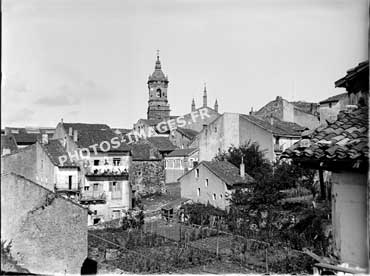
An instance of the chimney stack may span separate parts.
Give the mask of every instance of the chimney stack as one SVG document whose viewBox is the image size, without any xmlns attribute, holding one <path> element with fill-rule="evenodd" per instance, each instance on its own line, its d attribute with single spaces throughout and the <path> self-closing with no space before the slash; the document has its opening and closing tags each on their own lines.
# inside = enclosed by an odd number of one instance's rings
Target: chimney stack
<svg viewBox="0 0 370 276">
<path fill-rule="evenodd" d="M 214 109 L 217 113 L 218 111 L 218 103 L 217 98 L 214 105 Z"/>
<path fill-rule="evenodd" d="M 78 141 L 78 130 L 74 130 L 73 135 L 73 141 L 76 142 Z"/>
<path fill-rule="evenodd" d="M 43 133 L 42 136 L 42 144 L 46 144 L 44 145 L 48 144 L 48 135 L 45 133 Z"/>
<path fill-rule="evenodd" d="M 69 127 L 69 131 L 68 135 L 71 136 L 73 135 L 73 131 L 72 127 Z"/>
<path fill-rule="evenodd" d="M 240 175 L 243 179 L 245 176 L 245 165 L 243 161 L 243 156 L 242 159 L 240 166 Z"/>
</svg>

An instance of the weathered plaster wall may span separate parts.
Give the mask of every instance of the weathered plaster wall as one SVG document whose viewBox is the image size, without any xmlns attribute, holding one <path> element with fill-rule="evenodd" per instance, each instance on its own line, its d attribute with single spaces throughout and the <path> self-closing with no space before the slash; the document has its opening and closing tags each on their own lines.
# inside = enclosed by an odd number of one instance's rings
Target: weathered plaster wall
<svg viewBox="0 0 370 276">
<path fill-rule="evenodd" d="M 335 247 L 343 263 L 346 262 L 364 267 L 368 266 L 368 260 L 369 254 L 367 246 L 368 237 L 369 233 L 367 231 L 367 222 L 369 218 L 369 214 L 367 212 L 367 179 L 366 174 L 346 172 L 337 173 L 333 172 L 332 175 L 332 205 L 333 203 L 332 213 L 335 243 Z"/>
<path fill-rule="evenodd" d="M 2 157 L 2 162 L 1 167 L 2 173 L 8 173 L 12 172 L 23 176 L 33 181 L 38 183 L 48 189 L 54 191 L 54 185 L 56 181 L 55 167 L 54 165 L 38 143 L 36 143 L 14 154 Z"/>
<path fill-rule="evenodd" d="M 325 120 L 336 120 L 337 116 L 340 111 L 345 109 L 345 106 L 349 104 L 349 99 L 350 98 L 346 97 L 345 98 L 338 100 L 340 101 L 330 103 L 326 103 L 320 104 L 319 108 L 320 118 L 320 123 L 323 123 L 327 121 Z"/>
<path fill-rule="evenodd" d="M 157 191 L 162 192 L 165 187 L 165 174 L 164 161 L 160 160 L 156 161 L 155 160 L 151 161 L 133 161 L 130 170 L 130 176 L 129 176 L 132 187 L 138 194 L 145 193 L 153 193 Z"/>
<path fill-rule="evenodd" d="M 240 120 L 240 144 L 244 144 L 248 142 L 249 141 L 258 143 L 260 147 L 260 149 L 265 151 L 265 157 L 270 161 L 274 160 L 273 135 L 268 131 L 260 127 L 241 117 Z"/>
<path fill-rule="evenodd" d="M 225 134 L 224 126 L 223 121 L 224 123 L 224 114 L 214 121 L 209 125 L 204 127 L 203 131 L 198 135 L 199 139 L 199 160 L 201 161 L 205 160 L 210 161 L 216 156 L 218 152 L 223 150 L 224 146 L 224 141 L 226 133 Z"/>
<path fill-rule="evenodd" d="M 320 123 L 318 118 L 315 116 L 314 115 L 303 112 L 297 109 L 294 109 L 294 122 L 304 127 L 306 127 L 310 129 L 314 129 L 314 128 L 318 127 L 319 123 Z"/>
<path fill-rule="evenodd" d="M 199 165 L 199 177 L 196 177 L 195 169 L 180 179 L 181 191 L 181 197 L 184 198 L 191 199 L 195 202 L 198 202 L 204 204 L 208 203 L 218 208 L 225 210 L 229 203 L 226 197 L 226 192 L 229 192 L 226 187 L 225 183 L 218 178 L 203 165 Z M 197 192 L 198 187 L 200 190 L 199 197 Z M 208 186 L 206 186 L 206 179 L 208 179 Z M 215 200 L 213 196 L 215 194 L 216 198 Z"/>
<path fill-rule="evenodd" d="M 63 168 L 55 167 L 56 173 L 56 185 L 58 189 L 68 189 L 69 187 L 69 176 L 72 176 L 72 189 L 77 189 L 79 188 L 78 184 L 79 180 L 78 169 L 76 168 Z"/>
<path fill-rule="evenodd" d="M 1 175 L 1 217 L 2 221 L 1 234 L 1 240 L 12 241 L 11 254 L 18 262 L 23 267 L 34 273 L 45 274 L 66 273 L 75 274 L 79 273 L 83 262 L 87 256 L 87 209 L 83 208 L 77 204 L 60 197 L 55 197 L 55 194 L 47 190 L 41 186 L 14 174 Z"/>
</svg>

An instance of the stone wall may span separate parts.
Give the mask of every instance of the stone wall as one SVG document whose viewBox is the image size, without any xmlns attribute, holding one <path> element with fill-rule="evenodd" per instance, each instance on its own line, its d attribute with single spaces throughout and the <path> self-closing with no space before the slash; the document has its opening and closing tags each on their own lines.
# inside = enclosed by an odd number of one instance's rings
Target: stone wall
<svg viewBox="0 0 370 276">
<path fill-rule="evenodd" d="M 164 160 L 153 160 L 151 161 L 133 161 L 130 170 L 130 182 L 133 190 L 136 190 L 136 194 L 150 194 L 156 192 L 163 192 L 165 188 L 165 175 Z"/>
<path fill-rule="evenodd" d="M 2 174 L 1 179 L 1 237 L 2 241 L 12 241 L 11 254 L 19 265 L 33 273 L 40 274 L 79 274 L 82 265 L 87 255 L 87 209 L 67 199 L 61 197 L 39 185 L 21 176 L 13 174 Z"/>
</svg>

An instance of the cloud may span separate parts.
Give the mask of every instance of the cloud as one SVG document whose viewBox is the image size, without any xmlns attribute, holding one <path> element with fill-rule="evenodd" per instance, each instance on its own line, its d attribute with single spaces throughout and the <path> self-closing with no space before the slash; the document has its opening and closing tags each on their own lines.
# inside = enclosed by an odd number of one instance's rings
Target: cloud
<svg viewBox="0 0 370 276">
<path fill-rule="evenodd" d="M 74 105 L 78 104 L 81 102 L 79 98 L 78 97 L 74 97 L 70 95 L 66 95 L 61 93 L 61 94 L 56 95 L 52 96 L 48 96 L 42 97 L 35 101 L 35 104 L 41 105 L 52 106 L 57 106 Z"/>
<path fill-rule="evenodd" d="M 40 106 L 59 106 L 78 105 L 82 103 L 84 99 L 88 100 L 90 102 L 95 100 L 100 102 L 107 97 L 101 97 L 106 94 L 106 90 L 98 85 L 95 81 L 88 79 L 84 78 L 79 72 L 75 72 L 72 70 L 68 70 L 68 68 L 55 66 L 49 71 L 49 75 L 53 75 L 56 79 L 54 86 L 47 89 L 50 91 L 42 91 L 43 96 L 41 96 L 36 100 L 33 103 Z M 105 91 L 103 94 L 102 91 Z"/>
<path fill-rule="evenodd" d="M 23 123 L 26 117 L 28 121 L 34 117 L 35 111 L 32 110 L 28 108 L 23 108 L 9 116 L 8 118 L 3 118 L 10 124 L 17 123 Z M 6 115 L 5 113 L 4 115 Z"/>
</svg>

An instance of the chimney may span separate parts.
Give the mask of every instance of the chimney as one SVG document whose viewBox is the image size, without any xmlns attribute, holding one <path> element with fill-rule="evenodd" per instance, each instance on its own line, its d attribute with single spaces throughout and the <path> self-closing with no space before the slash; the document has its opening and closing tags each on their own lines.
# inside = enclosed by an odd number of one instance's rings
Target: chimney
<svg viewBox="0 0 370 276">
<path fill-rule="evenodd" d="M 69 131 L 68 135 L 71 136 L 73 135 L 73 131 L 72 127 L 69 127 Z"/>
<path fill-rule="evenodd" d="M 73 135 L 73 141 L 76 142 L 78 141 L 78 130 L 74 130 Z"/>
<path fill-rule="evenodd" d="M 245 165 L 243 161 L 243 156 L 242 159 L 240 166 L 240 175 L 243 179 L 245 176 Z"/>
<path fill-rule="evenodd" d="M 45 133 L 43 133 L 42 136 L 42 144 L 46 144 L 44 145 L 48 144 L 48 135 Z"/>
<path fill-rule="evenodd" d="M 214 109 L 217 113 L 218 111 L 218 103 L 217 98 L 214 105 Z"/>
</svg>

